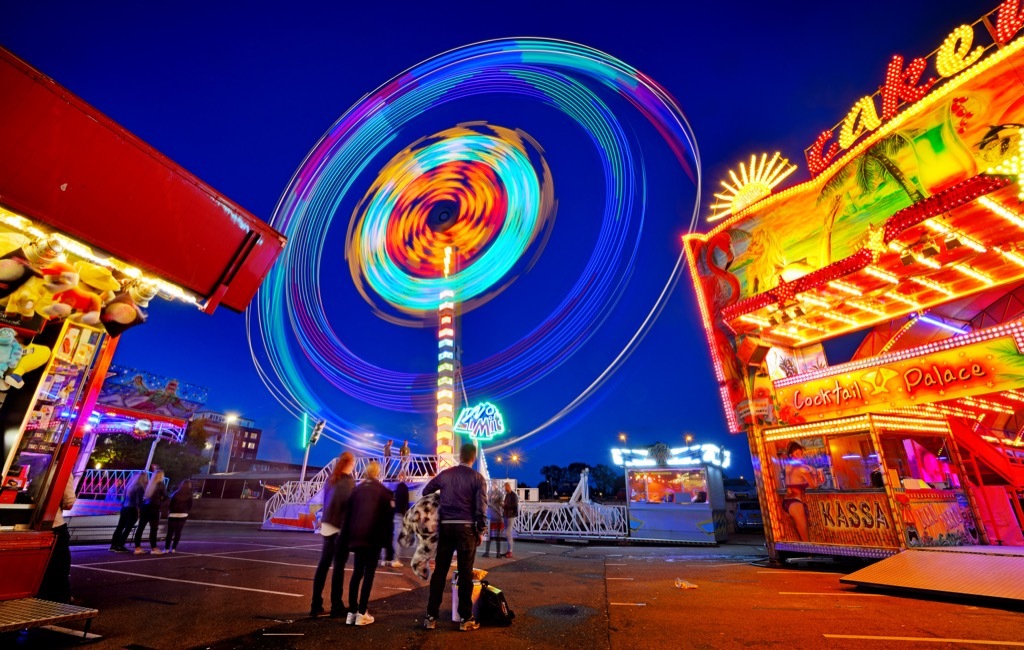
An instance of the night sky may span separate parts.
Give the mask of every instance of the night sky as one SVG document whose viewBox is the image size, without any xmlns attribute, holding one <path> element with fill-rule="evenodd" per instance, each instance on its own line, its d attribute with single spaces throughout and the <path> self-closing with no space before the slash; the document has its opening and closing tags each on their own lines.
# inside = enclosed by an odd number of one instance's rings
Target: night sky
<svg viewBox="0 0 1024 650">
<path fill-rule="evenodd" d="M 786 185 L 807 179 L 803 151 L 820 132 L 838 123 L 858 99 L 878 88 L 891 55 L 926 56 L 959 24 L 973 22 L 996 3 L 895 0 L 889 3 L 755 2 L 709 3 L 677 2 L 546 2 L 345 3 L 176 2 L 162 3 L 3 2 L 0 6 L 0 43 L 261 219 L 269 221 L 282 191 L 307 152 L 344 111 L 396 74 L 440 52 L 485 39 L 534 35 L 575 41 L 609 53 L 653 78 L 676 98 L 695 131 L 703 165 L 703 206 L 728 172 L 754 153 L 780 151 L 800 167 Z M 692 289 L 685 273 L 656 324 L 626 364 L 582 407 L 518 446 L 527 463 L 512 474 L 535 485 L 542 464 L 610 463 L 609 449 L 623 431 L 633 444 L 681 444 L 685 432 L 733 450 L 732 476 L 752 474 L 745 439 L 728 435 Z M 553 234 L 539 262 L 501 295 L 463 320 L 465 362 L 503 349 L 536 324 L 540 314 L 579 273 L 581 251 L 592 247 L 593 171 L 576 137 L 528 106 L 485 99 L 426 119 L 399 138 L 404 144 L 470 118 L 528 130 L 540 143 L 551 166 L 559 208 Z M 123 336 L 114 362 L 210 388 L 209 408 L 240 413 L 264 429 L 260 458 L 302 461 L 300 425 L 269 395 L 255 372 L 242 316 L 221 308 L 211 317 L 181 304 L 155 301 L 148 324 Z M 651 195 L 629 291 L 591 338 L 559 369 L 500 404 L 513 433 L 531 429 L 555 414 L 587 385 L 629 339 L 669 275 L 690 219 L 693 188 L 654 143 L 645 161 Z M 428 373 L 434 353 L 432 330 L 407 330 L 376 319 L 354 289 L 339 247 L 336 283 L 322 286 L 342 335 L 365 357 L 385 367 Z M 381 411 L 325 389 L 320 397 L 375 440 L 411 438 L 415 453 L 431 453 L 432 416 Z M 340 451 L 326 440 L 314 449 L 310 463 L 323 464 Z M 342 213 L 333 221 L 342 241 L 348 217 Z"/>
</svg>

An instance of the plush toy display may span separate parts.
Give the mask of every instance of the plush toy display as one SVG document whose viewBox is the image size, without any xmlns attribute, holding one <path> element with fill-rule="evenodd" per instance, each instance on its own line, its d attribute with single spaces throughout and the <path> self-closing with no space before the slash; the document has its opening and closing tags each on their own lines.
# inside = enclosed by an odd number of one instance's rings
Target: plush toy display
<svg viewBox="0 0 1024 650">
<path fill-rule="evenodd" d="M 24 353 L 16 366 L 3 377 L 3 383 L 7 386 L 21 389 L 24 385 L 24 375 L 46 364 L 49 360 L 52 353 L 51 349 L 45 346 L 32 343 L 24 347 Z M 2 386 L 0 386 L 0 391 L 7 389 Z"/>
<path fill-rule="evenodd" d="M 17 341 L 15 332 L 12 328 L 5 328 L 0 329 L 0 372 L 5 374 L 10 370 L 15 369 L 20 361 L 24 353 L 24 347 Z M 5 382 L 0 382 L 0 390 L 6 390 L 9 385 Z"/>
<path fill-rule="evenodd" d="M 5 310 L 7 314 L 17 313 L 24 318 L 31 318 L 35 313 L 47 319 L 54 318 L 66 318 L 71 312 L 71 305 L 54 301 L 54 296 L 78 286 L 79 278 L 77 270 L 71 265 L 65 262 L 51 262 L 40 270 L 41 277 L 32 277 L 13 293 L 9 296 Z"/>
<path fill-rule="evenodd" d="M 54 301 L 70 306 L 73 311 L 72 319 L 85 324 L 94 325 L 100 322 L 100 311 L 104 303 L 109 302 L 114 296 L 113 292 L 120 289 L 120 283 L 114 278 L 110 269 L 84 261 L 77 262 L 74 266 L 80 276 L 78 285 L 66 291 L 60 292 L 54 296 Z"/>
<path fill-rule="evenodd" d="M 153 284 L 137 281 L 133 281 L 127 285 L 126 290 L 120 293 L 103 307 L 100 321 L 111 336 L 118 336 L 126 330 L 145 323 L 148 315 L 143 308 L 147 307 L 150 300 L 157 295 L 157 289 Z"/>
</svg>

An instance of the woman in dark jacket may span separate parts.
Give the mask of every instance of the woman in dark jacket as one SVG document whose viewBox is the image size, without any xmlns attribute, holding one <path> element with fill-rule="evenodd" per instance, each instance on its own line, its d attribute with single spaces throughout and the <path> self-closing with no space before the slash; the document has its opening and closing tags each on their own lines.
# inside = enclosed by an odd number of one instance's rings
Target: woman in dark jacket
<svg viewBox="0 0 1024 650">
<path fill-rule="evenodd" d="M 164 481 L 164 474 L 163 470 L 157 470 L 152 476 L 146 488 L 134 539 L 135 548 L 134 553 L 139 554 L 145 553 L 141 546 L 144 529 L 146 525 L 150 525 L 150 539 L 151 553 L 159 555 L 163 552 L 158 548 L 157 534 L 162 504 L 167 498 L 167 493 Z"/>
<path fill-rule="evenodd" d="M 173 553 L 176 549 L 193 502 L 193 492 L 190 480 L 185 479 L 171 496 L 167 524 L 167 533 L 164 552 Z"/>
<path fill-rule="evenodd" d="M 342 532 L 346 517 L 348 503 L 355 486 L 355 481 L 351 474 L 355 463 L 354 455 L 346 450 L 339 456 L 324 491 L 324 507 L 322 511 L 321 528 L 322 545 L 321 556 L 314 577 L 310 617 L 317 617 L 324 614 L 323 601 L 323 592 L 326 582 L 327 574 L 333 562 L 334 566 L 331 583 L 331 618 L 337 618 L 348 615 L 343 603 L 343 582 L 345 566 L 349 555 Z"/>
<path fill-rule="evenodd" d="M 144 472 L 138 472 L 130 482 L 125 494 L 120 513 L 119 520 L 112 537 L 110 551 L 122 553 L 129 553 L 125 546 L 131 529 L 139 518 L 145 491 L 149 481 L 148 475 Z"/>
<path fill-rule="evenodd" d="M 366 468 L 364 481 L 355 488 L 349 502 L 345 531 L 349 550 L 355 557 L 353 573 L 349 586 L 349 611 L 346 624 L 368 625 L 374 622 L 374 618 L 366 612 L 376 569 L 377 560 L 381 551 L 390 541 L 393 494 L 379 481 L 381 468 L 377 462 L 371 462 Z"/>
</svg>

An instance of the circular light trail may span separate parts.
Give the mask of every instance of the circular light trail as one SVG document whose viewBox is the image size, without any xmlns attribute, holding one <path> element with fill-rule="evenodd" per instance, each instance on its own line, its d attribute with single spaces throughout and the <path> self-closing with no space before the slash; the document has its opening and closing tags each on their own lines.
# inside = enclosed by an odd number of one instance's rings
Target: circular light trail
<svg viewBox="0 0 1024 650">
<path fill-rule="evenodd" d="M 498 94 L 528 99 L 555 109 L 581 129 L 592 145 L 602 171 L 603 210 L 595 217 L 596 243 L 576 283 L 545 319 L 506 349 L 462 368 L 466 389 L 495 401 L 533 384 L 571 357 L 595 332 L 624 293 L 635 265 L 649 190 L 639 146 L 628 119 L 638 114 L 651 124 L 695 185 L 696 195 L 689 226 L 696 226 L 701 171 L 696 142 L 685 116 L 668 93 L 648 77 L 608 54 L 571 42 L 542 39 L 502 39 L 470 45 L 438 55 L 398 75 L 345 112 L 312 149 L 291 180 L 271 221 L 290 241 L 247 312 L 249 341 L 259 374 L 273 394 L 294 415 L 308 411 L 329 422 L 325 436 L 357 446 L 367 446 L 359 428 L 331 409 L 320 394 L 321 379 L 352 397 L 379 408 L 410 412 L 434 412 L 436 375 L 430 368 L 418 373 L 381 367 L 361 358 L 347 347 L 326 316 L 321 286 L 336 280 L 336 270 L 321 273 L 324 258 L 336 259 L 325 247 L 326 234 L 345 199 L 360 191 L 360 179 L 373 172 L 372 163 L 394 150 L 411 123 L 432 110 L 458 100 Z M 444 242 L 458 247 L 457 285 L 463 310 L 475 308 L 494 298 L 540 256 L 554 219 L 553 182 L 539 145 L 522 132 L 483 123 L 468 123 L 420 140 L 392 157 L 377 174 L 347 227 L 346 255 L 354 284 L 378 315 L 390 323 L 424 326 L 424 315 L 435 316 L 440 289 L 444 286 Z M 681 271 L 681 253 L 662 291 L 639 328 L 607 368 L 576 399 L 527 436 L 556 421 L 597 389 L 635 348 L 662 309 Z"/>
</svg>

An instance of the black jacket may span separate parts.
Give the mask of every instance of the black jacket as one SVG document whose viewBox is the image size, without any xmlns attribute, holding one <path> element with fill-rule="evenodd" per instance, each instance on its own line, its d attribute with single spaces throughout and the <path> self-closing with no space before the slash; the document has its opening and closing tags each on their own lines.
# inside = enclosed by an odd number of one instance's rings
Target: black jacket
<svg viewBox="0 0 1024 650">
<path fill-rule="evenodd" d="M 161 481 L 160 481 L 149 498 L 143 496 L 143 508 L 150 508 L 159 509 L 167 498 L 167 492 L 166 485 Z"/>
<path fill-rule="evenodd" d="M 503 500 L 502 515 L 506 518 L 518 517 L 518 496 L 515 491 L 505 493 Z"/>
<path fill-rule="evenodd" d="M 188 513 L 192 507 L 193 497 L 191 488 L 184 490 L 179 487 L 171 496 L 169 510 L 170 513 Z"/>
<path fill-rule="evenodd" d="M 348 549 L 372 548 L 382 548 L 391 543 L 393 521 L 391 504 L 393 495 L 383 484 L 376 480 L 368 479 L 358 485 L 352 492 L 348 505 L 348 509 L 344 531 Z"/>
<path fill-rule="evenodd" d="M 399 515 L 405 515 L 409 508 L 409 491 L 408 487 L 405 483 L 400 481 L 396 486 L 394 492 L 395 513 Z"/>
<path fill-rule="evenodd" d="M 483 476 L 469 466 L 461 464 L 443 471 L 432 479 L 422 490 L 423 495 L 431 494 L 440 490 L 439 518 L 441 523 L 471 523 L 479 534 L 486 530 L 486 507 L 485 498 L 486 490 Z"/>
<path fill-rule="evenodd" d="M 349 474 L 342 474 L 335 485 L 327 487 L 324 498 L 324 508 L 321 521 L 339 529 L 343 529 L 345 521 L 350 498 L 355 487 L 355 479 Z"/>
</svg>

